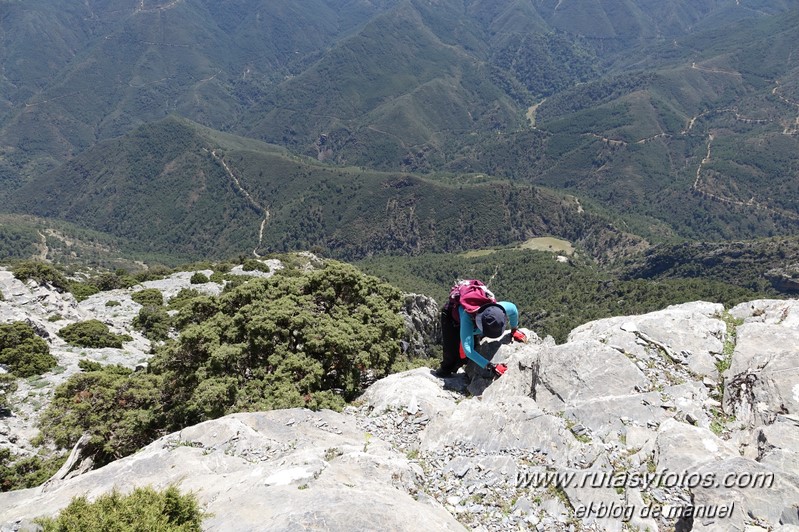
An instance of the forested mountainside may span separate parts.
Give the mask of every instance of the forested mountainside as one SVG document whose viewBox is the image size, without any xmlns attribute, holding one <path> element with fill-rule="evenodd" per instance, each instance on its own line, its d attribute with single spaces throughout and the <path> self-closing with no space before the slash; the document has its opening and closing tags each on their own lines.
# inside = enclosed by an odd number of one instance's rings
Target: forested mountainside
<svg viewBox="0 0 799 532">
<path fill-rule="evenodd" d="M 107 149 L 106 141 L 128 135 L 162 141 L 156 123 L 170 113 L 214 129 L 267 142 L 330 164 L 334 175 L 347 166 L 422 175 L 442 183 L 450 176 L 480 175 L 567 191 L 627 225 L 622 228 L 652 241 L 678 238 L 707 239 L 753 238 L 790 233 L 797 228 L 796 149 L 799 99 L 795 56 L 799 3 L 792 0 L 729 0 L 641 2 L 611 0 L 513 1 L 372 2 L 321 0 L 305 2 L 238 0 L 221 4 L 202 0 L 168 2 L 117 0 L 80 3 L 1 1 L 0 32 L 0 180 L 10 205 L 23 214 L 42 213 L 84 223 L 66 212 L 92 200 L 87 191 L 95 181 L 106 181 L 109 168 L 91 164 L 76 175 L 74 158 Z M 256 208 L 239 208 L 230 189 L 219 196 L 228 199 L 225 240 L 263 214 Z M 55 181 L 68 196 L 85 195 L 73 205 L 46 209 L 30 198 L 31 190 L 45 189 Z M 92 228 L 119 238 L 138 238 L 145 232 L 135 217 L 115 223 L 93 223 Z M 113 159 L 118 180 L 153 173 L 152 162 Z M 312 228 L 306 243 L 337 246 L 327 214 L 322 216 L 324 239 Z M 189 205 L 168 215 L 169 223 L 198 225 Z M 314 216 L 314 208 L 295 195 L 288 202 L 300 217 Z M 143 185 L 141 197 L 151 197 L 158 211 L 159 189 Z M 408 247 L 378 243 L 364 247 L 367 253 Z M 196 238 L 181 228 L 173 239 Z M 181 254 L 194 245 L 175 241 Z M 169 141 L 191 146 L 191 137 Z"/>
<path fill-rule="evenodd" d="M 642 243 L 641 239 L 614 228 L 605 216 L 587 212 L 574 197 L 529 185 L 480 177 L 441 176 L 437 179 L 400 172 L 381 172 L 359 167 L 337 167 L 293 155 L 283 149 L 239 137 L 225 135 L 181 119 L 169 118 L 140 128 L 122 138 L 106 141 L 20 188 L 10 204 L 13 209 L 48 219 L 58 219 L 121 239 L 117 247 L 128 251 L 190 260 L 227 258 L 237 254 L 264 254 L 271 251 L 315 249 L 340 258 L 355 259 L 375 254 L 417 254 L 425 252 L 456 252 L 494 245 L 510 245 L 540 234 L 553 234 L 574 242 L 601 259 L 624 253 Z M 29 230 L 24 238 L 36 238 Z"/>
</svg>

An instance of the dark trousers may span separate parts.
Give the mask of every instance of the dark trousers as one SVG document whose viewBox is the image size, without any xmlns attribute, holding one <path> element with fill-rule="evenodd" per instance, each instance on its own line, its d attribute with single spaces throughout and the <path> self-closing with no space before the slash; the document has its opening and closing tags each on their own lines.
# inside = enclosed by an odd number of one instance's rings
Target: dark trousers
<svg viewBox="0 0 799 532">
<path fill-rule="evenodd" d="M 467 361 L 460 358 L 460 326 L 453 318 L 448 305 L 445 305 L 441 313 L 442 344 L 443 348 L 443 358 L 440 370 L 443 373 L 451 373 L 456 371 Z"/>
</svg>

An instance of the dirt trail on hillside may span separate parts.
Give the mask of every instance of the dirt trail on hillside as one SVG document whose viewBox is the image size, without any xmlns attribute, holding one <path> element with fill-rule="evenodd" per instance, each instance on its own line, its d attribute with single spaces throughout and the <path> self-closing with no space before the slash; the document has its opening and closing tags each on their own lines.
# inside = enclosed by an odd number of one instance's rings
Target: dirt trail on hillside
<svg viewBox="0 0 799 532">
<path fill-rule="evenodd" d="M 776 85 L 772 91 L 772 95 L 776 97 L 786 104 L 795 107 L 799 111 L 799 103 L 791 100 L 785 97 L 779 93 L 779 81 L 775 81 Z M 796 134 L 799 130 L 799 115 L 797 117 L 792 125 L 787 125 L 784 127 L 783 134 L 787 135 L 791 135 Z"/>
<path fill-rule="evenodd" d="M 217 154 L 216 150 L 208 150 L 203 148 L 204 151 L 209 151 L 214 158 L 224 169 L 236 188 L 253 208 L 263 216 L 259 229 L 257 246 L 252 251 L 253 255 L 258 259 L 262 256 L 257 252 L 261 247 L 266 226 L 270 217 L 270 213 L 268 209 L 254 200 L 251 194 L 242 186 L 240 181 L 224 159 Z"/>
<path fill-rule="evenodd" d="M 775 208 L 756 200 L 754 196 L 745 201 L 730 198 L 717 194 L 711 192 L 701 186 L 701 176 L 704 166 L 708 164 L 712 161 L 711 153 L 712 143 L 714 139 L 714 134 L 709 134 L 707 142 L 707 149 L 706 154 L 697 168 L 695 181 L 692 187 L 694 191 L 705 197 L 730 205 L 742 207 L 759 209 L 781 216 L 797 220 L 799 219 L 799 215 L 793 213 L 782 209 Z"/>
</svg>

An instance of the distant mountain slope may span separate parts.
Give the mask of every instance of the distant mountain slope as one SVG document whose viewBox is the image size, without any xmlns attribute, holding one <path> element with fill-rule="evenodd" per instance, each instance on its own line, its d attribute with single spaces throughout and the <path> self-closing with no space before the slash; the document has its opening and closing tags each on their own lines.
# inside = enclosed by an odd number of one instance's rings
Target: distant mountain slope
<svg viewBox="0 0 799 532">
<path fill-rule="evenodd" d="M 622 278 L 645 278 L 653 280 L 697 278 L 733 284 L 753 290 L 775 289 L 785 293 L 799 293 L 799 237 L 793 236 L 752 241 L 719 242 L 693 242 L 676 245 L 663 245 L 655 246 L 631 260 L 621 268 Z"/>
<path fill-rule="evenodd" d="M 534 235 L 556 235 L 582 244 L 595 253 L 617 253 L 640 243 L 612 228 L 606 219 L 583 211 L 575 199 L 529 186 L 487 181 L 485 177 L 438 182 L 403 173 L 381 173 L 362 169 L 336 167 L 293 156 L 283 149 L 214 131 L 175 117 L 142 127 L 122 138 L 105 142 L 22 188 L 11 206 L 13 210 L 64 220 L 127 240 L 140 252 L 171 254 L 189 258 L 228 257 L 234 254 L 316 248 L 338 257 L 360 257 L 389 252 L 455 251 L 522 241 Z"/>
<path fill-rule="evenodd" d="M 75 2 L 32 0 L 24 2 L 2 2 L 0 61 L 4 67 L 0 74 L 1 99 L 0 146 L 7 159 L 0 162 L 8 176 L 27 177 L 83 151 L 99 140 L 119 135 L 141 124 L 175 111 L 218 128 L 235 122 L 242 105 L 261 97 L 271 83 L 299 72 L 323 50 L 373 16 L 383 3 L 334 0 L 311 0 L 300 2 L 281 0 L 179 1 L 175 2 L 119 0 Z"/>
<path fill-rule="evenodd" d="M 477 174 L 560 189 L 594 201 L 612 217 L 623 216 L 631 231 L 648 237 L 753 238 L 799 230 L 798 160 L 799 74 L 795 60 L 799 38 L 799 0 L 502 0 L 372 0 L 233 0 L 229 1 L 91 0 L 75 6 L 59 0 L 0 1 L 0 200 L 13 197 L 17 188 L 81 154 L 87 153 L 97 144 L 173 114 L 213 128 L 281 145 L 295 153 L 335 164 L 395 172 Z M 121 163 L 126 174 L 149 173 L 131 165 L 137 158 Z M 178 163 L 199 168 L 196 153 Z M 30 197 L 11 203 L 31 206 Z"/>
<path fill-rule="evenodd" d="M 320 135 L 328 136 L 335 161 L 414 170 L 439 167 L 471 149 L 461 136 L 515 130 L 525 123 L 524 110 L 539 98 L 597 77 L 599 63 L 609 64 L 620 51 L 682 35 L 696 26 L 710 26 L 787 9 L 797 1 L 671 0 L 642 4 L 628 0 L 488 1 L 309 0 L 301 3 L 284 0 L 176 1 L 93 0 L 78 4 L 60 0 L 3 1 L 0 28 L 0 180 L 15 184 L 86 149 L 97 141 L 122 134 L 144 123 L 174 112 L 208 126 L 256 135 L 314 155 Z"/>
<path fill-rule="evenodd" d="M 668 220 L 683 236 L 708 239 L 755 237 L 790 233 L 799 228 L 799 195 L 796 188 L 799 162 L 799 94 L 796 89 L 799 78 L 795 57 L 799 40 L 799 10 L 788 15 L 736 26 L 736 31 L 725 30 L 694 35 L 641 53 L 636 65 L 668 65 L 631 73 L 623 73 L 579 86 L 548 99 L 536 110 L 537 126 L 548 134 L 546 148 L 551 158 L 540 163 L 538 169 L 527 174 L 540 183 L 589 195 L 604 204 Z"/>
<path fill-rule="evenodd" d="M 252 242 L 252 228 L 258 225 L 260 217 L 230 185 L 223 167 L 215 163 L 205 141 L 184 123 L 174 119 L 166 120 L 140 128 L 126 137 L 102 143 L 58 169 L 28 183 L 20 192 L 17 205 L 24 205 L 19 211 L 65 220 L 118 237 L 139 243 L 139 250 L 167 253 L 182 257 L 219 256 L 218 250 L 239 246 L 244 249 L 239 243 Z"/>
</svg>

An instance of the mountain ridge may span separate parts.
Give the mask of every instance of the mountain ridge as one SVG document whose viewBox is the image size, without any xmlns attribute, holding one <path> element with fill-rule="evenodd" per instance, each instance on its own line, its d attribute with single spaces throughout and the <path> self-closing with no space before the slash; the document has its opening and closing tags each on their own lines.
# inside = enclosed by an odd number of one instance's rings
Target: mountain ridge
<svg viewBox="0 0 799 532">
<path fill-rule="evenodd" d="M 382 173 L 356 168 L 344 168 L 298 158 L 283 149 L 199 127 L 185 120 L 172 117 L 91 150 L 21 189 L 11 209 L 65 220 L 139 244 L 139 251 L 175 253 L 196 258 L 223 258 L 238 253 L 280 251 L 318 246 L 337 257 L 358 257 L 387 252 L 416 253 L 427 250 L 459 250 L 524 241 L 531 236 L 554 234 L 575 241 L 586 241 L 587 247 L 601 254 L 608 252 L 590 243 L 604 234 L 621 236 L 616 252 L 623 253 L 625 247 L 638 245 L 641 240 L 614 229 L 603 217 L 581 212 L 574 199 L 543 189 L 476 177 L 451 183 L 402 173 Z M 462 211 L 462 202 L 473 205 L 470 212 Z M 269 218 L 262 227 L 266 210 Z M 263 246 L 259 247 L 260 226 Z"/>
</svg>

